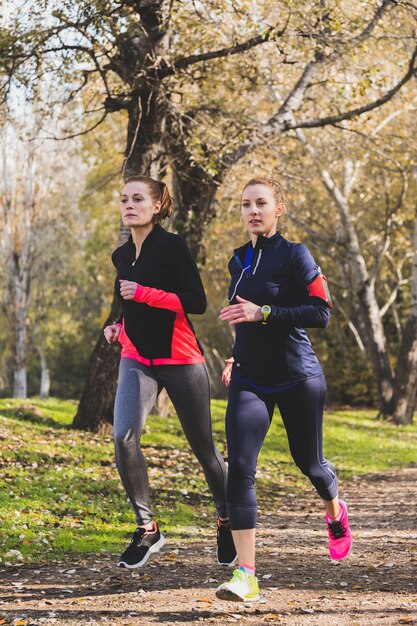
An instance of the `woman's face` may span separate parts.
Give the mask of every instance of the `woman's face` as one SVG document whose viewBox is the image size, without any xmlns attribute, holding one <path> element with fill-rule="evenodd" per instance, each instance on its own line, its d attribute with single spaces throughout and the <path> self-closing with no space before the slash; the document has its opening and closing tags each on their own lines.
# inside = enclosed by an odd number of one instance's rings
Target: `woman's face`
<svg viewBox="0 0 417 626">
<path fill-rule="evenodd" d="M 251 235 L 269 237 L 275 234 L 277 229 L 277 220 L 284 210 L 283 204 L 277 204 L 273 189 L 267 185 L 257 184 L 245 188 L 242 195 L 241 210 L 243 223 L 245 227 Z"/>
<path fill-rule="evenodd" d="M 122 193 L 120 203 L 121 216 L 124 225 L 130 227 L 142 227 L 151 224 L 154 220 L 155 215 L 161 210 L 161 204 L 159 201 L 155 202 L 152 198 L 148 187 L 146 183 L 137 181 L 131 181 L 124 186 Z"/>
</svg>

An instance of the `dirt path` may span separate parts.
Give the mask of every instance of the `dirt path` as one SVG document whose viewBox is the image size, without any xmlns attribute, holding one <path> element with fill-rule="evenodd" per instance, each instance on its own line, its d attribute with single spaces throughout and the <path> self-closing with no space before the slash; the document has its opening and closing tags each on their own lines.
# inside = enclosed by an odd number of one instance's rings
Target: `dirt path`
<svg viewBox="0 0 417 626">
<path fill-rule="evenodd" d="M 1 567 L 0 624 L 40 625 L 49 624 L 76 626 L 80 624 L 137 626 L 223 624 L 241 624 L 245 625 L 282 624 L 293 626 L 353 626 L 417 624 L 417 467 L 381 475 L 359 478 L 344 486 L 344 497 L 348 500 L 354 538 L 354 551 L 344 563 L 333 564 L 327 556 L 322 514 L 317 512 L 317 502 L 312 493 L 303 503 L 304 509 L 295 513 L 292 497 L 284 497 L 278 512 L 260 515 L 258 568 L 263 600 L 252 607 L 216 600 L 214 592 L 217 582 L 222 582 L 231 575 L 231 570 L 214 565 L 214 537 L 203 537 L 185 547 L 178 542 L 167 541 L 164 551 L 139 572 L 115 568 L 115 555 L 97 555 L 81 559 L 66 559 L 47 566 Z M 358 515 L 365 504 L 366 517 Z"/>
</svg>

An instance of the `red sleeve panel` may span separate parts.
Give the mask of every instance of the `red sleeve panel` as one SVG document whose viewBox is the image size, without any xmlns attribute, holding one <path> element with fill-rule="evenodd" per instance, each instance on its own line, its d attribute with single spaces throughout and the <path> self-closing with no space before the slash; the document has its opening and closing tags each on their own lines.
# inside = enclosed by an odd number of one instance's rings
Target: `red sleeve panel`
<svg viewBox="0 0 417 626">
<path fill-rule="evenodd" d="M 134 299 L 137 302 L 144 303 L 153 307 L 166 309 L 178 313 L 184 313 L 182 305 L 178 295 L 154 288 L 150 287 L 145 287 L 138 284 L 135 292 Z"/>
</svg>

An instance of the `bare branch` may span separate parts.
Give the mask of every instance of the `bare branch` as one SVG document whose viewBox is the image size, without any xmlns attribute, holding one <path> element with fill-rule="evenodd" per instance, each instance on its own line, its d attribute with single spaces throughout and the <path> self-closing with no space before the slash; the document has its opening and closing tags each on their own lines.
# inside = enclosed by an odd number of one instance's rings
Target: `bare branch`
<svg viewBox="0 0 417 626">
<path fill-rule="evenodd" d="M 308 90 L 312 85 L 320 67 L 326 63 L 341 56 L 343 52 L 338 46 L 331 53 L 325 54 L 321 49 L 317 49 L 314 60 L 307 63 L 299 79 L 277 112 L 265 124 L 257 126 L 248 138 L 243 141 L 234 151 L 224 156 L 222 165 L 226 168 L 232 165 L 244 157 L 247 152 L 254 150 L 268 138 L 272 136 L 276 136 L 291 129 L 319 127 L 337 123 L 344 120 L 353 118 L 380 106 L 389 101 L 416 72 L 414 65 L 417 54 L 417 46 L 409 63 L 408 71 L 395 87 L 375 101 L 364 106 L 338 115 L 314 120 L 297 121 L 294 114 L 301 106 Z M 348 48 L 368 38 L 381 18 L 388 8 L 396 4 L 395 0 L 384 0 L 362 32 L 350 42 Z"/>
<path fill-rule="evenodd" d="M 334 303 L 336 309 L 340 312 L 342 316 L 345 320 L 356 341 L 356 342 L 362 354 L 365 352 L 365 347 L 363 343 L 359 333 L 349 316 L 341 305 L 337 297 L 332 294 L 332 299 Z"/>
<path fill-rule="evenodd" d="M 343 113 L 342 114 L 298 122 L 297 121 L 289 122 L 285 125 L 285 130 L 300 128 L 311 128 L 322 127 L 328 125 L 336 124 L 344 120 L 352 119 L 380 107 L 387 102 L 392 99 L 395 95 L 413 76 L 417 76 L 417 69 L 414 65 L 417 57 L 417 47 L 416 47 L 411 58 L 407 72 L 401 80 L 391 89 L 378 99 L 368 104 Z"/>
<path fill-rule="evenodd" d="M 397 299 L 399 289 L 405 284 L 409 282 L 407 279 L 403 279 L 402 272 L 402 266 L 407 259 L 412 258 L 413 254 L 408 252 L 404 257 L 402 262 L 400 266 L 396 265 L 390 255 L 387 253 L 384 255 L 389 262 L 391 266 L 393 271 L 397 277 L 397 282 L 395 286 L 392 290 L 384 306 L 380 310 L 381 319 L 387 312 L 392 305 Z"/>
<path fill-rule="evenodd" d="M 105 110 L 102 116 L 96 123 L 84 130 L 70 135 L 59 136 L 51 135 L 47 135 L 47 137 L 58 141 L 66 141 L 66 140 L 85 135 L 92 131 L 100 125 L 104 121 L 108 114 Z"/>
<path fill-rule="evenodd" d="M 271 41 L 283 35 L 287 27 L 289 18 L 281 30 L 277 30 L 277 26 L 269 28 L 261 34 L 237 45 L 205 53 L 192 55 L 178 59 L 169 67 L 158 69 L 157 76 L 161 78 L 175 74 L 178 70 L 183 69 L 191 65 L 205 61 L 229 56 L 241 53 L 266 42 Z"/>
</svg>

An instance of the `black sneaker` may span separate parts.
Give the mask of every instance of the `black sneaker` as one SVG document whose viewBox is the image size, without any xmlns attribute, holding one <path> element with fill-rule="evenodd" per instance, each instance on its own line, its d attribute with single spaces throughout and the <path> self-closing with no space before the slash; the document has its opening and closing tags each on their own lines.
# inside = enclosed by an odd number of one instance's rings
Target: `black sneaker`
<svg viewBox="0 0 417 626">
<path fill-rule="evenodd" d="M 165 538 L 160 532 L 155 522 L 154 523 L 154 530 L 150 532 L 144 528 L 138 527 L 133 534 L 130 544 L 120 558 L 118 566 L 129 568 L 137 568 L 144 565 L 152 553 L 158 552 L 163 546 L 165 542 Z"/>
<path fill-rule="evenodd" d="M 219 565 L 230 566 L 235 564 L 237 560 L 237 556 L 236 549 L 234 544 L 229 522 L 224 522 L 219 519 L 217 525 L 217 557 Z"/>
</svg>

